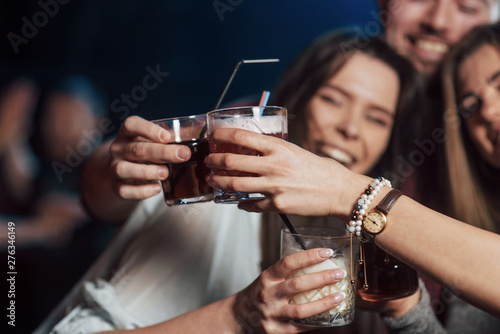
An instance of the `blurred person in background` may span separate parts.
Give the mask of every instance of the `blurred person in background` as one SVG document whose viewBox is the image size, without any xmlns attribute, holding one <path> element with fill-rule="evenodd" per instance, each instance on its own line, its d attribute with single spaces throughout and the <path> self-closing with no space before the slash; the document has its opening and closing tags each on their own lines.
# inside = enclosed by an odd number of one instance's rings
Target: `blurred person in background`
<svg viewBox="0 0 500 334">
<path fill-rule="evenodd" d="M 432 131 L 437 128 L 443 129 L 443 113 L 444 107 L 440 76 L 438 74 L 441 65 L 450 48 L 474 27 L 495 22 L 499 19 L 500 11 L 500 0 L 472 0 L 468 1 L 456 0 L 378 0 L 379 9 L 378 16 L 384 27 L 383 34 L 388 44 L 400 54 L 410 60 L 426 80 L 426 92 L 424 102 L 419 112 L 419 119 L 415 126 L 418 130 L 418 140 L 432 138 Z M 435 143 L 435 148 L 426 154 L 425 162 L 413 163 L 408 155 L 415 150 L 423 151 L 418 145 L 414 144 L 407 148 L 396 177 L 392 177 L 394 183 L 406 182 L 407 193 L 412 193 L 417 196 L 420 189 L 414 184 L 425 185 L 440 182 L 434 178 L 432 171 L 442 166 L 444 162 L 437 157 L 443 154 L 434 154 L 434 150 L 439 151 L 443 149 L 442 143 Z M 421 198 L 426 204 L 439 209 L 433 199 Z M 419 180 L 415 181 L 417 173 Z"/>
<path fill-rule="evenodd" d="M 441 72 L 445 105 L 444 112 L 444 125 L 445 135 L 443 165 L 434 172 L 439 182 L 432 187 L 423 187 L 423 197 L 432 198 L 443 211 L 454 218 L 472 225 L 498 234 L 500 230 L 500 199 L 498 190 L 500 183 L 500 24 L 476 27 L 464 36 L 461 41 L 452 47 L 444 62 Z M 437 286 L 434 290 L 432 302 L 438 317 L 447 333 L 500 333 L 500 318 L 495 317 L 461 300 L 459 292 Z"/>
<path fill-rule="evenodd" d="M 42 319 L 99 253 L 106 243 L 111 230 L 95 225 L 81 205 L 78 189 L 80 170 L 86 157 L 106 134 L 100 126 L 105 114 L 103 97 L 90 80 L 82 76 L 70 75 L 49 83 L 23 78 L 15 79 L 4 86 L 0 103 L 0 220 L 2 227 L 0 238 L 7 241 L 7 226 L 9 222 L 15 223 L 16 266 L 22 274 L 18 276 L 16 282 L 18 289 L 16 296 L 18 319 L 24 319 L 18 323 L 17 329 L 29 331 Z"/>
<path fill-rule="evenodd" d="M 441 63 L 452 45 L 456 43 L 469 31 L 476 26 L 496 22 L 499 17 L 499 0 L 472 0 L 468 1 L 452 0 L 424 0 L 420 1 L 414 0 L 378 0 L 380 11 L 380 17 L 384 22 L 385 29 L 384 34 L 387 41 L 399 54 L 409 59 L 421 73 L 428 77 L 436 74 Z"/>
<path fill-rule="evenodd" d="M 441 68 L 444 60 L 452 48 L 474 27 L 497 22 L 499 18 L 500 0 L 473 0 L 469 1 L 451 0 L 422 1 L 406 0 L 397 1 L 387 0 L 379 0 L 380 17 L 383 21 L 385 39 L 400 54 L 410 60 L 425 78 L 426 92 L 422 107 L 418 112 L 418 119 L 414 125 L 417 129 L 417 135 L 400 158 L 397 172 L 388 177 L 408 195 L 427 206 L 445 214 L 481 227 L 487 227 L 491 232 L 491 218 L 485 219 L 479 225 L 470 219 L 470 209 L 467 217 L 457 213 L 470 206 L 455 200 L 463 194 L 477 193 L 477 186 L 470 182 L 464 184 L 458 173 L 450 173 L 450 168 L 457 168 L 465 174 L 468 169 L 463 161 L 449 162 L 450 145 L 457 151 L 456 139 L 452 144 L 446 134 L 450 108 L 449 97 L 443 91 L 443 80 L 441 74 Z M 445 318 L 461 317 L 462 312 L 455 313 L 452 306 L 447 310 L 441 305 L 458 303 L 454 297 L 453 302 L 443 303 L 442 287 L 426 276 L 422 275 L 430 294 L 436 316 L 443 328 L 452 328 L 451 322 Z M 459 184 L 463 185 L 459 193 L 447 186 L 450 182 L 454 185 Z M 481 214 L 489 215 L 488 210 L 480 210 Z"/>
</svg>

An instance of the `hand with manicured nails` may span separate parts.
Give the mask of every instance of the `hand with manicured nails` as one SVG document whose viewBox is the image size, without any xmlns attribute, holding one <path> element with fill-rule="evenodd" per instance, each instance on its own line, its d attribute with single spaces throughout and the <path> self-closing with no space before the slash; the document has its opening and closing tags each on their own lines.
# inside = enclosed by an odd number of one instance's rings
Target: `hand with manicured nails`
<svg viewBox="0 0 500 334">
<path fill-rule="evenodd" d="M 370 179 L 364 176 L 355 174 L 332 159 L 320 157 L 293 144 L 280 139 L 244 130 L 234 129 L 217 129 L 213 134 L 211 140 L 222 143 L 231 143 L 262 152 L 259 157 L 226 153 L 217 153 L 211 154 L 204 160 L 208 168 L 234 170 L 258 174 L 258 177 L 247 177 L 210 175 L 209 182 L 211 186 L 226 191 L 258 192 L 266 194 L 266 199 L 242 203 L 238 206 L 244 210 L 258 212 L 271 211 L 308 216 L 326 216 L 330 215 L 347 216 L 351 213 L 354 199 L 360 194 Z M 347 188 L 353 189 L 352 197 L 344 195 Z M 356 179 L 358 186 L 351 187 Z"/>
<path fill-rule="evenodd" d="M 309 317 L 333 309 L 343 300 L 344 296 L 340 293 L 327 296 L 319 300 L 299 305 L 289 304 L 290 299 L 301 293 L 337 283 L 344 278 L 344 272 L 340 269 L 324 271 L 295 277 L 287 279 L 294 271 L 323 262 L 331 256 L 333 250 L 320 248 L 297 252 L 285 257 L 266 270 L 248 287 L 237 294 L 233 307 L 234 317 L 243 331 L 273 333 L 297 333 L 309 328 L 289 323 L 291 319 L 299 319 Z"/>
<path fill-rule="evenodd" d="M 344 277 L 345 273 L 340 269 L 330 270 L 308 274 L 287 279 L 293 272 L 326 261 L 332 254 L 332 249 L 316 248 L 291 254 L 285 257 L 266 270 L 250 285 L 239 293 L 158 324 L 147 327 L 130 330 L 118 330 L 101 333 L 114 333 L 118 334 L 135 333 L 147 334 L 166 333 L 192 333 L 196 332 L 215 333 L 296 333 L 310 330 L 313 328 L 292 324 L 289 320 L 304 318 L 333 309 L 341 303 L 344 297 L 342 293 L 333 294 L 312 302 L 299 305 L 290 304 L 289 301 L 295 296 L 304 292 L 340 282 Z"/>
<path fill-rule="evenodd" d="M 306 216 L 331 215 L 348 222 L 356 200 L 370 182 L 371 178 L 351 172 L 332 159 L 319 157 L 283 140 L 248 131 L 236 129 L 218 129 L 213 134 L 212 140 L 244 146 L 262 152 L 261 156 L 251 156 L 223 153 L 211 154 L 204 160 L 209 168 L 242 171 L 258 174 L 258 177 L 246 177 L 211 175 L 208 182 L 213 186 L 228 191 L 260 192 L 266 194 L 266 199 L 238 204 L 240 208 L 250 211 L 275 211 Z M 491 288 L 491 282 L 488 278 L 500 275 L 500 266 L 491 266 L 491 254 L 497 254 L 500 250 L 499 235 L 458 221 L 425 207 L 408 197 L 402 196 L 390 211 L 391 223 L 375 238 L 375 243 L 383 250 L 421 272 L 431 277 L 450 290 L 456 289 L 464 300 L 496 316 L 500 315 L 500 289 Z M 419 292 L 397 305 L 384 305 L 384 311 L 389 315 L 397 316 L 418 302 Z M 382 198 L 391 190 L 384 186 L 377 197 Z M 379 202 L 375 201 L 368 206 L 368 211 L 374 208 Z"/>
</svg>

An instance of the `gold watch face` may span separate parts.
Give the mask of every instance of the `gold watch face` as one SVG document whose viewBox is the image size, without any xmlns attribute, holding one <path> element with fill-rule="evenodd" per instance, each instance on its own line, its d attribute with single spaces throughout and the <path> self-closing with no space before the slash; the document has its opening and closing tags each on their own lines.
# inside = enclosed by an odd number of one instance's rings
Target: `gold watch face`
<svg viewBox="0 0 500 334">
<path fill-rule="evenodd" d="M 373 234 L 377 234 L 381 232 L 385 227 L 386 223 L 386 216 L 382 213 L 378 211 L 372 211 L 367 214 L 367 215 L 363 222 L 364 229 L 368 232 Z"/>
</svg>

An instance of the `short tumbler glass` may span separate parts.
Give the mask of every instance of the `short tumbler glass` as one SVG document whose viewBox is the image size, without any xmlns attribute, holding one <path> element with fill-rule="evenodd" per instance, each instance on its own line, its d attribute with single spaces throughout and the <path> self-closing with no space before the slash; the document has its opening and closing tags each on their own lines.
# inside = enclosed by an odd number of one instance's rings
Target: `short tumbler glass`
<svg viewBox="0 0 500 334">
<path fill-rule="evenodd" d="M 195 203 L 213 200 L 213 190 L 208 184 L 206 180 L 210 170 L 205 165 L 204 160 L 208 153 L 208 142 L 206 134 L 206 114 L 197 115 L 157 120 L 152 121 L 167 130 L 171 135 L 172 140 L 169 144 L 185 145 L 191 149 L 191 157 L 188 162 L 180 163 L 171 163 L 167 164 L 169 172 L 168 178 L 162 182 L 162 186 L 165 200 L 168 205 L 174 205 Z"/>
<path fill-rule="evenodd" d="M 213 131 L 219 128 L 239 128 L 287 140 L 288 133 L 287 122 L 287 109 L 282 107 L 272 106 L 249 106 L 214 110 L 207 114 L 207 122 L 210 153 L 233 153 L 251 155 L 259 155 L 260 153 L 254 150 L 231 144 L 221 144 L 215 143 L 210 139 Z M 225 192 L 216 189 L 214 199 L 215 203 L 226 203 L 260 199 L 266 198 L 264 194 L 258 193 L 232 192 Z M 255 176 L 250 173 L 239 172 L 237 171 L 215 170 L 213 172 L 221 175 L 244 176 L 248 177 Z"/>
<path fill-rule="evenodd" d="M 351 235 L 345 228 L 329 227 L 296 227 L 297 234 L 293 234 L 287 229 L 281 230 L 281 257 L 303 250 L 318 248 L 329 248 L 333 250 L 332 256 L 323 262 L 306 268 L 300 269 L 293 273 L 290 277 L 294 277 L 326 270 L 337 269 L 343 269 L 348 274 L 341 281 L 335 284 L 305 292 L 298 295 L 291 299 L 290 304 L 302 304 L 314 301 L 338 292 L 343 292 L 345 296 L 344 300 L 335 308 L 325 312 L 303 319 L 293 319 L 294 323 L 302 325 L 320 327 L 331 327 L 349 325 L 354 320 L 356 290 L 355 287 L 357 272 L 357 261 L 359 257 L 359 239 Z"/>
</svg>

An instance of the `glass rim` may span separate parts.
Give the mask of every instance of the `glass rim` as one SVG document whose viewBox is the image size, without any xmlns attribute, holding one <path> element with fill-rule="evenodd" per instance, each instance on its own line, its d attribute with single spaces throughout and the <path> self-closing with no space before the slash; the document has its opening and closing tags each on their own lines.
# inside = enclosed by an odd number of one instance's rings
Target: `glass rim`
<svg viewBox="0 0 500 334">
<path fill-rule="evenodd" d="M 212 111 L 207 112 L 207 115 L 211 115 L 217 113 L 222 113 L 226 111 L 233 110 L 241 110 L 258 108 L 259 109 L 269 109 L 284 110 L 286 113 L 287 109 L 285 107 L 279 106 L 240 106 L 238 107 L 230 107 L 218 109 L 210 110 Z"/>
<path fill-rule="evenodd" d="M 341 227 L 331 226 L 296 226 L 297 233 L 293 233 L 287 228 L 281 229 L 282 233 L 293 236 L 305 238 L 318 239 L 343 239 L 350 238 L 351 236 L 347 229 Z M 333 230 L 344 231 L 345 235 L 339 236 L 324 235 L 312 234 L 307 234 L 299 233 L 299 231 L 304 229 L 308 229 L 319 230 L 321 229 L 326 230 Z"/>
<path fill-rule="evenodd" d="M 166 118 L 160 119 L 152 120 L 150 121 L 156 124 L 157 123 L 175 120 L 187 120 L 200 118 L 205 117 L 206 119 L 206 114 L 198 114 L 194 115 L 184 116 L 176 117 Z"/>
</svg>

